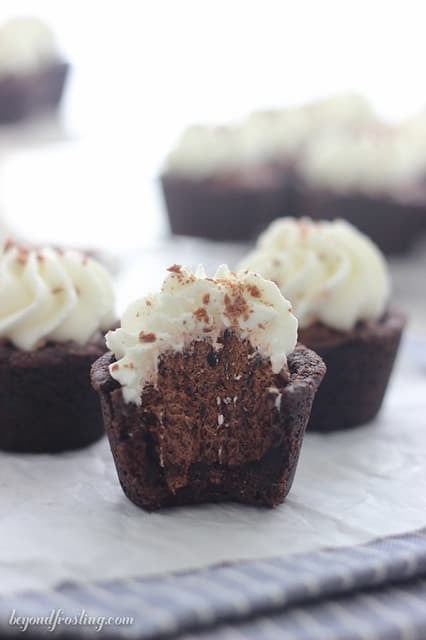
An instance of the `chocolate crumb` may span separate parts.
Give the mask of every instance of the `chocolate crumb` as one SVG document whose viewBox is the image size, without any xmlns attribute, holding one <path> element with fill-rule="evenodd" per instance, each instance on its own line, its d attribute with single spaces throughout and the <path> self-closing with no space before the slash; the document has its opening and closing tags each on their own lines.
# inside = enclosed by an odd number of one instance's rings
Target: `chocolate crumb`
<svg viewBox="0 0 426 640">
<path fill-rule="evenodd" d="M 209 321 L 209 317 L 207 312 L 205 308 L 201 307 L 194 311 L 193 313 L 194 317 L 199 321 L 201 322 L 202 321 L 206 323 L 206 325 Z"/>
<path fill-rule="evenodd" d="M 234 291 L 234 296 L 232 300 L 228 294 L 225 294 L 224 298 L 225 308 L 225 314 L 231 321 L 233 325 L 237 324 L 238 318 L 242 316 L 244 320 L 248 320 L 250 311 L 246 300 L 239 289 Z"/>
<path fill-rule="evenodd" d="M 119 368 L 119 367 L 118 363 L 114 363 L 111 367 L 112 372 L 113 371 L 117 371 Z"/>
<path fill-rule="evenodd" d="M 255 285 L 248 285 L 247 288 L 252 297 L 259 298 L 261 297 L 261 292 L 259 288 Z"/>
<path fill-rule="evenodd" d="M 14 241 L 10 238 L 7 238 L 4 244 L 4 251 L 8 251 L 14 247 L 15 245 Z"/>
<path fill-rule="evenodd" d="M 21 247 L 20 247 L 18 251 L 17 261 L 21 264 L 24 265 L 27 263 L 29 254 L 29 250 L 25 248 Z"/>
<path fill-rule="evenodd" d="M 182 269 L 181 265 L 177 264 L 174 264 L 167 268 L 167 271 L 174 273 L 181 273 L 181 269 Z"/>
<path fill-rule="evenodd" d="M 204 304 L 208 304 L 210 300 L 210 295 L 211 294 L 207 293 L 203 296 L 202 300 Z"/>
<path fill-rule="evenodd" d="M 142 342 L 147 343 L 151 343 L 156 341 L 156 337 L 155 333 L 152 332 L 146 333 L 142 330 L 139 334 L 139 340 Z"/>
</svg>

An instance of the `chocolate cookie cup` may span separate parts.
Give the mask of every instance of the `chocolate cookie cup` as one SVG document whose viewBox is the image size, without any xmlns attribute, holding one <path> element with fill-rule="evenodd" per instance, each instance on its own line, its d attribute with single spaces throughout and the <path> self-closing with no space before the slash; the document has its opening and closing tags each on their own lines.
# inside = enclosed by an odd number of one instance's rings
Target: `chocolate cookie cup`
<svg viewBox="0 0 426 640">
<path fill-rule="evenodd" d="M 100 395 L 105 425 L 121 485 L 128 499 L 149 511 L 164 507 L 206 502 L 233 501 L 254 505 L 273 507 L 281 503 L 291 489 L 306 426 L 315 393 L 325 372 L 325 366 L 316 354 L 300 345 L 288 358 L 289 378 L 273 375 L 270 365 L 260 358 L 251 358 L 253 351 L 249 344 L 228 333 L 223 337 L 223 348 L 218 354 L 204 341 L 195 342 L 181 354 L 168 353 L 160 358 L 158 388 L 149 387 L 145 390 L 140 407 L 124 403 L 120 385 L 109 375 L 109 367 L 114 361 L 112 354 L 106 354 L 92 366 L 92 383 Z M 218 414 L 227 426 L 218 434 Z M 235 394 L 240 393 L 243 387 L 243 397 L 234 403 Z"/>
<path fill-rule="evenodd" d="M 20 17 L 9 21 L 0 27 L 0 122 L 7 123 L 17 122 L 25 118 L 44 112 L 53 111 L 58 105 L 61 100 L 70 67 L 67 61 L 62 58 L 53 34 L 47 25 L 40 20 L 30 17 Z"/>
<path fill-rule="evenodd" d="M 382 320 L 361 322 L 351 331 L 345 332 L 333 330 L 323 325 L 317 324 L 299 332 L 299 340 L 317 353 L 327 363 L 327 372 L 317 397 L 314 401 L 308 429 L 318 431 L 330 431 L 349 428 L 365 424 L 374 418 L 380 410 L 393 368 L 406 320 L 404 315 L 398 311 L 388 311 Z"/>
<path fill-rule="evenodd" d="M 212 280 L 180 268 L 165 280 L 161 293 L 133 305 L 123 320 L 122 328 L 107 337 L 108 342 L 118 353 L 118 359 L 112 352 L 105 355 L 92 365 L 92 384 L 100 396 L 105 426 L 121 485 L 128 498 L 147 510 L 205 502 L 232 501 L 254 505 L 273 507 L 282 502 L 290 490 L 314 396 L 325 372 L 325 367 L 319 356 L 302 346 L 295 348 L 296 322 L 274 284 L 247 272 L 235 275 L 223 270 Z M 165 313 L 174 304 L 178 315 L 186 299 L 186 312 L 177 318 Z M 139 330 L 140 346 L 130 339 Z M 278 349 L 276 354 L 268 353 L 271 343 Z M 177 335 L 177 331 L 187 332 L 185 339 Z M 279 320 L 284 326 L 283 334 L 279 333 Z M 142 369 L 147 377 L 139 378 Z M 158 333 L 150 331 L 155 324 Z M 155 361 L 155 376 L 151 367 Z"/>
<path fill-rule="evenodd" d="M 337 220 L 316 222 L 309 219 L 299 220 L 284 218 L 274 223 L 259 239 L 257 246 L 242 262 L 242 266 L 254 269 L 277 283 L 282 293 L 292 301 L 294 313 L 299 321 L 299 341 L 322 357 L 327 367 L 327 373 L 314 402 L 308 429 L 319 431 L 346 429 L 364 424 L 375 417 L 381 407 L 397 353 L 405 323 L 405 316 L 398 311 L 389 309 L 390 281 L 385 261 L 377 247 L 364 235 L 347 222 Z"/>
<path fill-rule="evenodd" d="M 47 343 L 43 348 L 33 351 L 24 351 L 16 348 L 10 343 L 0 343 L 0 450 L 23 453 L 52 453 L 80 448 L 98 440 L 104 433 L 103 423 L 98 400 L 90 384 L 90 367 L 95 360 L 105 353 L 104 335 L 98 332 L 85 346 L 75 342 L 55 343 Z"/>
<path fill-rule="evenodd" d="M 161 185 L 168 215 L 171 230 L 174 234 L 209 238 L 218 241 L 239 241 L 243 239 L 252 239 L 268 224 L 286 210 L 288 187 L 280 169 L 271 165 L 238 172 L 225 171 L 212 177 L 193 177 L 165 172 L 160 178 Z"/>
<path fill-rule="evenodd" d="M 257 112 L 231 123 L 197 125 L 187 128 L 165 159 L 160 179 L 165 205 L 173 233 L 231 241 L 250 240 L 274 219 L 284 215 L 291 215 L 299 218 L 308 215 L 318 219 L 342 217 L 372 238 L 386 254 L 406 253 L 426 230 L 426 155 L 422 141 L 425 136 L 425 114 L 394 125 L 379 117 L 360 95 L 342 94 L 309 104 Z"/>
<path fill-rule="evenodd" d="M 69 64 L 63 60 L 52 64 L 43 69 L 24 74 L 0 77 L 0 123 L 14 123 L 34 115 L 55 110 L 60 103 L 70 68 Z"/>
<path fill-rule="evenodd" d="M 395 195 L 390 190 L 386 193 L 367 194 L 359 191 L 349 191 L 343 194 L 334 192 L 324 187 L 320 189 L 308 183 L 294 181 L 294 208 L 289 210 L 294 215 L 303 217 L 307 213 L 317 220 L 332 220 L 339 217 L 341 211 L 345 211 L 345 219 L 361 231 L 368 235 L 386 255 L 393 255 L 405 253 L 414 245 L 424 231 L 421 227 L 421 221 L 426 219 L 426 190 L 421 194 L 415 193 L 415 189 L 401 191 Z"/>
<path fill-rule="evenodd" d="M 102 266 L 79 252 L 53 249 L 27 249 L 7 242 L 0 255 L 0 450 L 21 453 L 51 453 L 83 447 L 100 438 L 104 432 L 99 401 L 90 384 L 90 368 L 92 363 L 106 351 L 103 333 L 114 324 L 114 297 L 109 276 Z"/>
</svg>

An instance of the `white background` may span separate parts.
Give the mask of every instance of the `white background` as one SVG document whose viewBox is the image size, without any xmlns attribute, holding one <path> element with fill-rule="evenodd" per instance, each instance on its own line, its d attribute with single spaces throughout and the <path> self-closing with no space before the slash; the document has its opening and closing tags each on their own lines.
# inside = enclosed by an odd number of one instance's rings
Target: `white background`
<svg viewBox="0 0 426 640">
<path fill-rule="evenodd" d="M 164 156 L 183 126 L 194 121 L 233 119 L 255 108 L 297 103 L 343 91 L 358 91 L 366 94 L 382 114 L 393 119 L 407 116 L 426 106 L 426 91 L 424 81 L 426 4 L 420 1 L 240 0 L 123 0 L 117 1 L 1 0 L 0 20 L 17 13 L 34 13 L 48 20 L 57 32 L 61 44 L 74 69 L 63 110 L 64 128 L 39 132 L 39 140 L 56 140 L 48 148 L 37 146 L 29 153 L 22 130 L 15 137 L 0 128 L 0 205 L 9 221 L 36 240 L 66 240 L 75 244 L 94 244 L 117 249 L 144 245 L 166 228 L 154 180 Z"/>
</svg>

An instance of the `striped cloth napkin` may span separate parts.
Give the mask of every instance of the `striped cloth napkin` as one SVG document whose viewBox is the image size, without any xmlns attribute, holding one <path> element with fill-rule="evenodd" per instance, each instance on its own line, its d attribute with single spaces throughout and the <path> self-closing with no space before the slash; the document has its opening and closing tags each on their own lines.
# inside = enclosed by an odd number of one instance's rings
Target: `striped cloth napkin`
<svg viewBox="0 0 426 640">
<path fill-rule="evenodd" d="M 65 584 L 48 592 L 30 592 L 0 599 L 0 638 L 21 636 L 32 638 L 59 636 L 78 638 L 92 637 L 134 639 L 160 638 L 242 640 L 292 640 L 339 639 L 390 640 L 398 638 L 413 640 L 426 638 L 426 529 L 417 532 L 381 539 L 362 546 L 325 550 L 259 561 L 250 561 L 216 566 L 191 572 L 148 579 L 129 579 L 90 584 Z"/>
</svg>

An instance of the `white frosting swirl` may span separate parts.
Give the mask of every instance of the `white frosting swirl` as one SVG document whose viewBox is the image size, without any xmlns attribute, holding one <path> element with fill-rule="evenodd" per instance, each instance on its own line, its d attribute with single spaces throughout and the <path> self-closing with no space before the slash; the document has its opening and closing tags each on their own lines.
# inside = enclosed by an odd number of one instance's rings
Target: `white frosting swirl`
<svg viewBox="0 0 426 640">
<path fill-rule="evenodd" d="M 114 295 L 110 277 L 106 270 L 94 260 L 78 252 L 69 250 L 65 251 L 51 249 L 29 250 L 13 245 L 6 245 L 0 255 L 0 337 L 9 340 L 18 348 L 25 350 L 35 349 L 47 340 L 59 342 L 74 341 L 84 345 L 96 331 L 109 329 L 114 320 Z"/>
<path fill-rule="evenodd" d="M 26 18 L 14 18 L 0 27 L 0 73 L 26 73 L 37 69 L 58 59 L 59 55 L 54 35 L 48 26 L 38 19 L 30 17 Z"/>
<path fill-rule="evenodd" d="M 377 122 L 377 117 L 369 102 L 361 95 L 349 92 L 337 94 L 308 104 L 304 107 L 308 114 L 313 128 L 321 129 L 325 126 L 334 129 L 350 129 L 354 130 L 371 126 L 375 122 Z"/>
<path fill-rule="evenodd" d="M 252 269 L 276 282 L 282 293 L 293 303 L 293 309 L 301 327 L 305 327 L 317 321 L 337 330 L 347 331 L 353 328 L 359 320 L 380 319 L 386 309 L 390 294 L 390 281 L 384 257 L 370 239 L 344 220 L 314 222 L 309 219 L 284 218 L 275 221 L 259 238 L 256 249 L 241 262 L 241 267 Z"/>
<path fill-rule="evenodd" d="M 306 149 L 299 163 L 299 170 L 305 179 L 322 188 L 327 188 L 339 193 L 358 191 L 373 194 L 382 192 L 391 193 L 399 193 L 401 189 L 410 185 L 424 173 L 426 166 L 426 150 L 422 137 L 411 137 L 405 132 L 383 127 L 379 130 L 366 132 L 362 135 L 354 135 L 349 132 L 336 132 L 332 135 L 328 133 L 313 140 Z"/>
<path fill-rule="evenodd" d="M 284 159 L 297 153 L 319 135 L 327 131 L 353 130 L 372 123 L 376 118 L 370 106 L 363 98 L 355 94 L 343 94 L 301 106 L 255 112 L 241 121 L 220 126 L 199 125 L 188 128 L 181 137 L 176 147 L 168 156 L 166 167 L 167 172 L 201 178 L 217 172 L 239 169 L 270 159 Z"/>
<path fill-rule="evenodd" d="M 169 155 L 167 159 L 167 170 L 172 173 L 177 173 L 201 178 L 217 171 L 232 170 L 239 167 L 250 159 L 245 149 L 241 130 L 235 125 L 210 126 L 206 125 L 196 125 L 187 129 L 182 135 L 176 147 Z"/>
<path fill-rule="evenodd" d="M 426 175 L 426 112 L 421 112 L 415 117 L 411 118 L 399 126 L 396 131 L 394 138 L 395 155 L 398 157 L 399 179 L 406 185 L 411 186 L 420 180 L 422 183 Z"/>
<path fill-rule="evenodd" d="M 250 115 L 241 128 L 242 139 L 248 155 L 261 161 L 265 159 L 284 159 L 298 152 L 300 148 L 306 141 L 311 132 L 311 124 L 306 108 L 289 108 L 284 109 L 256 112 Z"/>
<path fill-rule="evenodd" d="M 125 401 L 140 404 L 142 391 L 145 384 L 156 384 L 159 354 L 169 351 L 181 351 L 194 340 L 207 340 L 219 349 L 221 345 L 216 342 L 226 329 L 231 328 L 243 339 L 248 339 L 254 348 L 271 361 L 273 372 L 278 373 L 286 362 L 286 356 L 294 349 L 297 339 L 297 319 L 292 315 L 290 304 L 281 294 L 277 286 L 258 274 L 245 271 L 234 274 L 224 265 L 220 267 L 213 278 L 207 278 L 201 266 L 195 273 L 176 265 L 171 267 L 160 292 L 140 299 L 129 306 L 122 319 L 121 328 L 107 333 L 107 345 L 114 354 L 117 362 L 110 366 L 110 375 L 121 384 Z"/>
</svg>

